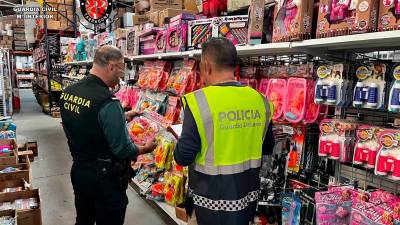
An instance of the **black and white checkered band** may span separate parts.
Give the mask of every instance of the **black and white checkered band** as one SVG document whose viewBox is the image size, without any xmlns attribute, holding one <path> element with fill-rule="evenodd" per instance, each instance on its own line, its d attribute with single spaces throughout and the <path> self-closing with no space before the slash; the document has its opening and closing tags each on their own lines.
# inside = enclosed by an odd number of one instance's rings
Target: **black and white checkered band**
<svg viewBox="0 0 400 225">
<path fill-rule="evenodd" d="M 190 189 L 188 195 L 193 198 L 193 203 L 198 206 L 206 208 L 210 210 L 217 211 L 226 211 L 230 212 L 243 210 L 249 206 L 249 204 L 259 199 L 260 191 L 256 191 L 250 192 L 244 197 L 238 200 L 215 200 L 209 199 L 205 197 L 197 195 L 191 190 Z"/>
</svg>

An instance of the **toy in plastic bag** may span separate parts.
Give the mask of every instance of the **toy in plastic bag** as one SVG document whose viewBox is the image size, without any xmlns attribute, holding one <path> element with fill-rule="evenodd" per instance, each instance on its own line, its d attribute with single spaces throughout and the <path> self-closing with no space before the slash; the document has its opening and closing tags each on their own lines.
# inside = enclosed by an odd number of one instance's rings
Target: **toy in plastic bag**
<svg viewBox="0 0 400 225">
<path fill-rule="evenodd" d="M 157 124 L 142 116 L 134 118 L 127 126 L 128 126 L 129 135 L 135 143 L 136 144 L 145 144 L 147 140 L 151 140 L 154 138 L 156 134 L 159 130 L 159 128 Z"/>
<path fill-rule="evenodd" d="M 173 159 L 173 151 L 175 147 L 176 141 L 176 140 L 172 135 L 171 133 L 164 132 L 160 134 L 159 134 L 157 138 L 156 139 L 158 143 L 158 144 L 154 152 L 155 157 L 155 163 L 157 167 L 161 169 L 164 168 L 168 171 L 171 167 L 171 166 Z"/>
<path fill-rule="evenodd" d="M 184 200 L 185 186 L 185 178 L 183 175 L 175 173 L 169 174 L 166 173 L 164 178 L 166 179 L 166 183 L 164 191 L 165 195 L 165 201 L 169 204 L 175 206 L 183 203 L 185 199 Z"/>
</svg>

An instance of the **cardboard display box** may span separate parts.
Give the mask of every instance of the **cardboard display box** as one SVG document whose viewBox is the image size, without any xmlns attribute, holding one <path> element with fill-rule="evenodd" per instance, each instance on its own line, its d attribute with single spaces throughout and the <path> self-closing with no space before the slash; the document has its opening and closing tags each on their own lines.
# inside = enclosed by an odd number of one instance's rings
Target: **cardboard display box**
<svg viewBox="0 0 400 225">
<path fill-rule="evenodd" d="M 25 38 L 25 34 L 22 34 L 14 33 L 14 40 L 18 40 L 25 41 L 26 37 Z"/>
<path fill-rule="evenodd" d="M 196 14 L 199 13 L 199 10 L 196 3 L 196 0 L 183 0 L 183 9 L 186 10 L 196 12 Z"/>
<path fill-rule="evenodd" d="M 7 188 L 11 188 L 22 187 L 24 191 L 26 188 L 30 188 L 30 184 L 28 183 L 23 179 L 13 179 L 15 180 L 11 180 L 1 181 L 0 184 L 0 195 L 8 194 L 10 192 L 3 192 L 3 190 Z"/>
<path fill-rule="evenodd" d="M 158 11 L 151 11 L 146 13 L 146 15 L 149 19 L 149 22 L 153 23 L 155 26 L 159 26 L 160 24 L 160 11 L 156 10 Z"/>
<path fill-rule="evenodd" d="M 35 189 L 31 190 L 24 190 L 26 191 L 8 193 L 4 195 L 0 195 L 0 202 L 12 202 L 18 199 L 21 199 L 36 198 L 38 202 L 39 206 L 39 207 L 35 209 L 23 210 L 17 210 L 17 214 L 18 216 L 17 221 L 18 225 L 42 225 L 41 206 L 40 196 L 39 191 L 38 189 Z"/>
<path fill-rule="evenodd" d="M 4 170 L 5 168 L 12 167 L 16 167 L 20 169 L 21 170 L 13 172 L 7 173 L 0 173 L 0 181 L 3 181 L 17 179 L 25 179 L 28 183 L 32 183 L 31 182 L 30 163 L 28 159 L 27 163 L 19 164 L 0 165 L 0 170 Z"/>
<path fill-rule="evenodd" d="M 297 41 L 311 38 L 312 27 L 312 23 L 314 2 L 309 0 L 298 0 L 296 5 L 294 1 L 282 0 L 280 4 L 275 5 L 274 20 L 274 28 L 272 42 Z M 287 16 L 286 15 L 291 13 L 295 13 L 295 15 Z"/>
<path fill-rule="evenodd" d="M 379 12 L 378 25 L 378 30 L 380 31 L 395 30 L 400 30 L 400 13 L 397 12 L 400 8 L 400 1 L 386 0 L 380 0 Z"/>
<path fill-rule="evenodd" d="M 352 1 L 346 8 L 347 13 L 345 17 L 341 18 L 340 10 L 338 13 L 334 14 L 331 13 L 332 9 L 332 0 L 321 0 L 319 5 L 316 37 L 319 38 L 348 35 L 354 33 L 361 33 L 370 32 L 376 30 L 377 23 L 378 5 L 378 0 L 374 0 Z M 341 7 L 338 2 L 337 7 Z"/>
<path fill-rule="evenodd" d="M 160 10 L 168 8 L 177 9 L 182 9 L 183 7 L 183 0 L 150 0 L 150 9 L 153 10 Z"/>
<path fill-rule="evenodd" d="M 168 17 L 171 18 L 172 18 L 181 14 L 182 13 L 190 13 L 194 14 L 198 13 L 196 11 L 184 10 L 176 9 L 172 9 L 168 8 L 168 9 L 161 10 L 159 13 L 159 25 L 162 26 L 164 25 L 164 19 Z"/>
</svg>

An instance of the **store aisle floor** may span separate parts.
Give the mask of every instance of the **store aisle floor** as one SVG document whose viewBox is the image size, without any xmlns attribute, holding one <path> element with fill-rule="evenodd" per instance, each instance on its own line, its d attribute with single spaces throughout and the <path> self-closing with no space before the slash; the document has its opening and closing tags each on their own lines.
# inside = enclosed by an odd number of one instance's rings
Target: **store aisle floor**
<svg viewBox="0 0 400 225">
<path fill-rule="evenodd" d="M 69 174 L 72 160 L 67 145 L 66 139 L 61 126 L 60 119 L 53 118 L 43 113 L 34 96 L 31 90 L 20 90 L 22 108 L 19 113 L 15 114 L 13 118 L 17 126 L 17 132 L 18 142 L 22 142 L 26 140 L 37 140 L 39 148 L 39 156 L 32 164 L 32 185 L 36 188 L 40 188 L 42 207 L 42 211 L 43 225 L 74 225 L 75 211 L 73 199 L 73 193 Z M 125 225 L 165 225 L 156 211 L 149 206 L 135 191 L 129 188 L 127 192 L 129 199 L 129 203 L 126 215 Z"/>
</svg>

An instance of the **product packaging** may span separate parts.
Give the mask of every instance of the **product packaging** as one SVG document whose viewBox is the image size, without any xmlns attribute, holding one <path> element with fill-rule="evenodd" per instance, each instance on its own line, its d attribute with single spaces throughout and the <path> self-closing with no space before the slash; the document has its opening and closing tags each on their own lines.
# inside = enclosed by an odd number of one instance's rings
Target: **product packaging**
<svg viewBox="0 0 400 225">
<path fill-rule="evenodd" d="M 378 109 L 383 109 L 384 105 L 386 85 L 385 79 L 386 73 L 386 65 L 382 63 L 372 63 L 369 65 L 364 66 L 359 66 L 356 71 L 356 75 L 358 79 L 354 90 L 353 99 L 353 106 L 356 107 Z"/>
<path fill-rule="evenodd" d="M 368 168 L 375 168 L 377 156 L 379 145 L 379 138 L 378 140 L 379 135 L 383 130 L 383 128 L 366 125 L 362 125 L 358 127 L 356 134 L 357 142 L 356 140 L 355 148 L 353 156 L 353 163 L 360 165 L 364 164 Z"/>
<path fill-rule="evenodd" d="M 319 104 L 334 105 L 338 105 L 342 104 L 346 96 L 343 91 L 344 90 L 345 80 L 343 79 L 343 75 L 345 71 L 345 67 L 344 64 L 336 64 L 334 65 L 330 64 L 325 65 L 321 65 L 317 70 L 317 74 L 318 78 L 315 88 L 315 103 Z"/>
<path fill-rule="evenodd" d="M 284 107 L 283 112 L 286 120 L 293 123 L 297 123 L 301 121 L 304 117 L 306 112 L 307 88 L 307 80 L 303 78 L 293 78 L 293 77 L 288 79 L 287 84 L 287 89 L 286 97 L 284 103 Z"/>
<path fill-rule="evenodd" d="M 187 40 L 188 26 L 186 23 L 182 23 L 174 26 L 170 26 L 167 30 L 166 38 L 167 44 L 166 48 L 166 52 L 175 52 L 184 51 L 186 50 Z"/>
<path fill-rule="evenodd" d="M 336 191 L 318 192 L 315 195 L 316 209 L 316 224 L 319 225 L 329 224 L 332 225 L 337 225 L 350 224 L 350 216 L 352 204 L 352 194 L 350 190 L 338 190 Z"/>
<path fill-rule="evenodd" d="M 378 24 L 378 27 L 379 31 L 393 30 L 397 30 L 400 29 L 400 1 L 398 0 L 380 0 Z"/>
<path fill-rule="evenodd" d="M 263 30 L 264 16 L 265 0 L 252 0 L 250 5 L 248 14 L 249 22 L 248 37 L 247 35 L 248 44 L 253 45 L 257 44 L 261 44 L 262 40 Z"/>
<path fill-rule="evenodd" d="M 393 74 L 394 80 L 394 81 L 392 84 L 389 96 L 389 100 L 388 109 L 390 112 L 400 112 L 400 64 L 398 64 L 394 66 L 392 76 Z"/>
<path fill-rule="evenodd" d="M 306 0 L 278 0 L 276 7 L 275 5 L 274 22 L 275 20 L 272 42 L 294 41 L 307 39 L 311 38 L 312 25 L 312 21 L 314 1 Z"/>
<path fill-rule="evenodd" d="M 166 41 L 167 31 L 165 30 L 159 30 L 156 36 L 155 45 L 155 53 L 164 53 L 166 50 Z"/>
<path fill-rule="evenodd" d="M 300 225 L 300 214 L 302 205 L 301 202 L 300 198 L 293 193 L 286 193 L 282 194 L 282 224 L 287 225 Z"/>
<path fill-rule="evenodd" d="M 242 16 L 231 16 L 214 18 L 213 23 L 213 29 L 212 36 L 215 37 L 224 37 L 231 41 L 234 45 L 242 45 L 247 44 L 248 26 L 248 17 L 249 16 L 246 15 Z"/>
<path fill-rule="evenodd" d="M 205 42 L 212 37 L 212 23 L 213 19 L 209 19 L 205 19 L 189 21 L 188 24 L 188 50 L 199 49 L 201 49 L 201 45 Z"/>
<path fill-rule="evenodd" d="M 396 130 L 391 130 L 387 129 L 380 133 L 379 138 L 380 147 L 378 151 L 376 163 L 375 168 L 375 175 L 387 176 L 394 180 L 400 180 L 400 148 L 399 144 L 400 138 L 400 131 Z"/>
</svg>

